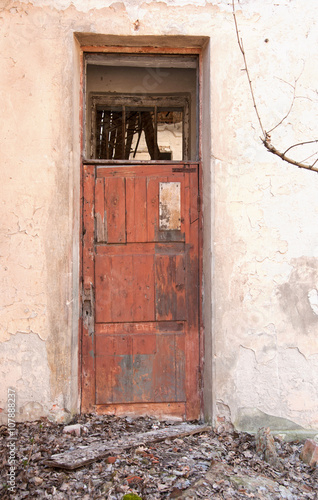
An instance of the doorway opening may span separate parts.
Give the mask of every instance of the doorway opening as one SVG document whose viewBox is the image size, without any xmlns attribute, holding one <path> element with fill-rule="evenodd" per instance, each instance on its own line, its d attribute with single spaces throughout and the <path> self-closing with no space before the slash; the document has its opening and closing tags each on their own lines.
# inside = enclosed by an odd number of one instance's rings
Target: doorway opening
<svg viewBox="0 0 318 500">
<path fill-rule="evenodd" d="M 201 253 L 200 220 L 200 176 L 198 118 L 198 56 L 169 54 L 108 54 L 86 53 L 85 58 L 85 111 L 83 165 L 83 239 L 82 262 L 83 284 L 82 293 L 83 315 L 81 369 L 82 411 L 96 411 L 101 413 L 166 415 L 191 420 L 199 418 L 201 413 L 200 308 L 200 257 Z"/>
</svg>

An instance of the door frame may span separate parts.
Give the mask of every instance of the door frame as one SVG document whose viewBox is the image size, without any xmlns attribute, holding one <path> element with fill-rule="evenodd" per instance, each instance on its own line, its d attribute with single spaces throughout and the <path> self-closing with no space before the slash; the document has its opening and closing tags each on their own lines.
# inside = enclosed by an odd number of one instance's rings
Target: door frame
<svg viewBox="0 0 318 500">
<path fill-rule="evenodd" d="M 113 45 L 97 46 L 81 44 L 79 56 L 80 57 L 80 146 L 82 158 L 80 168 L 80 212 L 79 257 L 80 261 L 79 288 L 79 298 L 78 359 L 78 388 L 80 413 L 85 412 L 94 412 L 95 405 L 82 407 L 82 368 L 83 358 L 82 353 L 83 331 L 83 275 L 83 220 L 84 216 L 83 201 L 84 171 L 85 165 L 109 163 L 109 160 L 94 160 L 84 157 L 85 145 L 85 109 L 86 91 L 85 87 L 86 75 L 85 55 L 89 53 L 110 54 L 136 54 L 161 55 L 196 55 L 198 59 L 197 82 L 197 123 L 198 145 L 198 161 L 183 161 L 184 164 L 197 163 L 199 171 L 198 202 L 199 228 L 199 305 L 198 310 L 199 360 L 199 383 L 201 415 L 203 417 L 203 382 L 204 360 L 204 339 L 202 282 L 203 278 L 203 231 L 202 208 L 202 191 L 203 187 L 202 178 L 202 130 L 203 108 L 202 100 L 203 66 L 203 44 L 199 47 L 161 47 L 148 45 L 144 46 L 118 46 Z M 115 160 L 111 164 L 136 163 L 149 163 L 149 161 Z M 165 163 L 181 163 L 172 161 L 155 161 L 156 164 Z"/>
</svg>

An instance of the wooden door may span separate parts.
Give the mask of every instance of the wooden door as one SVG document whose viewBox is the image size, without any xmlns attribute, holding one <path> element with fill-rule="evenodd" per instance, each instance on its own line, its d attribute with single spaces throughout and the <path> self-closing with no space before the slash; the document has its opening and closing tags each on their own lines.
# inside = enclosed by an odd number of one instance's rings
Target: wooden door
<svg viewBox="0 0 318 500">
<path fill-rule="evenodd" d="M 199 379 L 199 263 L 198 164 L 137 165 L 109 166 L 84 165 L 83 244 L 83 325 L 82 348 L 82 411 L 97 411 L 102 413 L 170 415 L 190 420 L 200 418 Z"/>
</svg>

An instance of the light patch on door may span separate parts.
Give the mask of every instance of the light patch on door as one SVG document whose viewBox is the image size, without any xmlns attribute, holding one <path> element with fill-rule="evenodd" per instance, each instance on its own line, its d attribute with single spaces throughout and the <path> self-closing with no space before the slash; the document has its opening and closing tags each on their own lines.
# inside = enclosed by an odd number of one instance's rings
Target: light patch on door
<svg viewBox="0 0 318 500">
<path fill-rule="evenodd" d="M 159 230 L 181 230 L 181 197 L 180 182 L 167 182 L 165 183 L 159 183 Z"/>
</svg>

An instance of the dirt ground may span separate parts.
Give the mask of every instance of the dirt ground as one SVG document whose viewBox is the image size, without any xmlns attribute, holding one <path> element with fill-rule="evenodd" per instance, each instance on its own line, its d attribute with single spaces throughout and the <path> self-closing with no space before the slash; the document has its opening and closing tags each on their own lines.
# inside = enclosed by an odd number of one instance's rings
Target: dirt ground
<svg viewBox="0 0 318 500">
<path fill-rule="evenodd" d="M 248 498 L 267 499 L 318 499 L 318 467 L 312 468 L 302 462 L 299 457 L 304 442 L 285 442 L 275 437 L 275 444 L 281 467 L 274 469 L 256 454 L 255 438 L 249 434 L 233 432 L 218 432 L 210 431 L 195 435 L 166 440 L 156 444 L 142 443 L 137 447 L 99 460 L 73 471 L 52 468 L 42 463 L 53 455 L 95 443 L 107 442 L 131 433 L 160 429 L 176 424 L 172 422 L 160 422 L 152 418 L 120 418 L 112 416 L 81 415 L 71 422 L 81 424 L 81 436 L 63 433 L 64 425 L 54 424 L 45 419 L 36 422 L 16 424 L 14 447 L 14 488 L 10 490 L 9 462 L 10 436 L 7 426 L 0 427 L 1 465 L 0 499 L 85 499 L 136 500 L 181 498 L 186 499 L 244 499 Z"/>
</svg>

